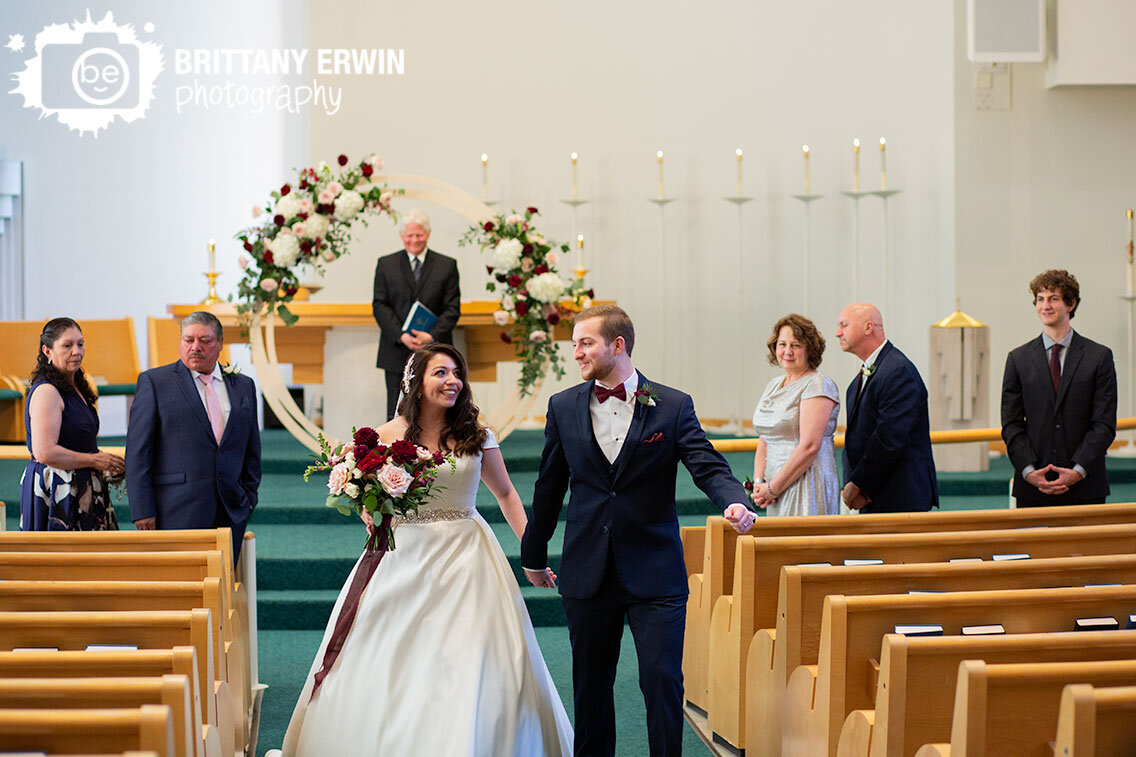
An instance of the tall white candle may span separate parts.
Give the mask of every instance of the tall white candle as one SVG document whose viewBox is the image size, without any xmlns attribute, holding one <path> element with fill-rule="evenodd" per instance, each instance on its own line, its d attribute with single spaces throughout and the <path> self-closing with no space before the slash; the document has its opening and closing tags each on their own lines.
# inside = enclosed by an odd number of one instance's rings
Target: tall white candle
<svg viewBox="0 0 1136 757">
<path fill-rule="evenodd" d="M 810 182 L 809 159 L 810 150 L 808 144 L 802 146 L 804 166 L 804 195 L 810 195 Z"/>
<path fill-rule="evenodd" d="M 737 175 L 736 188 L 738 197 L 743 196 L 743 152 L 741 148 L 736 148 L 737 170 Z"/>
<path fill-rule="evenodd" d="M 585 262 L 584 251 L 585 244 L 584 242 L 584 234 L 578 234 L 576 242 L 577 248 L 579 253 L 579 257 L 577 267 L 582 270 L 586 268 Z"/>
<path fill-rule="evenodd" d="M 484 152 L 481 156 L 482 172 L 482 179 L 481 198 L 483 202 L 488 201 L 488 167 L 487 169 L 488 157 Z"/>
<path fill-rule="evenodd" d="M 860 140 L 856 137 L 853 141 L 853 192 L 860 192 Z"/>
<path fill-rule="evenodd" d="M 886 146 L 886 139 L 882 136 L 879 141 L 880 148 L 881 170 L 881 190 L 886 190 L 887 188 Z"/>
<path fill-rule="evenodd" d="M 663 153 L 661 150 L 656 153 L 658 168 L 658 199 L 664 199 L 665 196 L 664 191 L 663 166 Z"/>
<path fill-rule="evenodd" d="M 211 238 L 208 243 L 208 262 L 209 264 L 208 269 L 210 273 L 215 273 L 215 241 Z"/>
<path fill-rule="evenodd" d="M 571 198 L 574 202 L 578 197 L 578 164 L 577 166 L 578 155 L 574 151 L 571 155 L 572 177 Z"/>
<path fill-rule="evenodd" d="M 1129 239 L 1127 245 L 1127 293 L 1130 297 L 1136 294 L 1136 270 L 1134 270 L 1134 240 L 1133 209 L 1127 209 L 1126 214 L 1128 225 L 1128 229 Z"/>
</svg>

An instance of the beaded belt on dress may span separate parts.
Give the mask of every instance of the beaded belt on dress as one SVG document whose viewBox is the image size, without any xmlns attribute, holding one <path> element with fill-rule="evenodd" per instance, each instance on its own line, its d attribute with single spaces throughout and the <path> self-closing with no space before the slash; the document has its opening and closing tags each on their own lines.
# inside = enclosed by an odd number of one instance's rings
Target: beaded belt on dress
<svg viewBox="0 0 1136 757">
<path fill-rule="evenodd" d="M 407 524 L 420 524 L 471 519 L 475 509 L 464 510 L 444 509 L 424 509 L 416 513 L 409 513 L 405 516 L 397 515 L 392 519 L 392 525 Z"/>
</svg>

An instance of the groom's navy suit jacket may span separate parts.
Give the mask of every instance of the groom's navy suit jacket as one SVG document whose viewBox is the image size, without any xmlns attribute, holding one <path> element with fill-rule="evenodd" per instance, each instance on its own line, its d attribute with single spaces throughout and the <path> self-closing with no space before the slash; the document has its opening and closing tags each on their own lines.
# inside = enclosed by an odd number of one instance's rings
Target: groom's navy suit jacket
<svg viewBox="0 0 1136 757">
<path fill-rule="evenodd" d="M 874 371 L 857 395 L 859 373 L 846 392 L 847 422 L 843 455 L 843 474 L 845 483 L 854 482 L 872 501 L 860 511 L 865 513 L 925 511 L 938 506 L 937 482 L 929 435 L 928 392 L 916 368 L 906 356 L 889 341 L 884 346 L 877 358 Z"/>
<path fill-rule="evenodd" d="M 255 386 L 249 377 L 237 375 L 223 377 L 232 408 L 219 445 L 216 440 L 190 370 L 181 361 L 140 373 L 131 410 L 127 438 L 127 486 L 132 521 L 156 516 L 159 529 L 211 528 L 218 519 L 243 527 L 257 502 L 257 491 L 261 476 L 260 447 Z"/>
<path fill-rule="evenodd" d="M 566 491 L 571 488 L 558 582 L 561 595 L 573 599 L 589 599 L 598 591 L 611 552 L 620 585 L 628 595 L 640 599 L 687 595 L 688 585 L 675 502 L 677 463 L 683 462 L 696 484 L 720 508 L 748 501 L 747 493 L 733 475 L 726 461 L 706 440 L 689 395 L 655 383 L 650 385 L 659 398 L 653 407 L 636 402 L 628 435 L 614 464 L 608 462 L 594 436 L 589 404 L 595 382 L 589 381 L 554 395 L 549 402 L 546 425 L 546 441 L 534 494 L 531 518 L 521 543 L 522 564 L 530 569 L 547 567 L 547 545 L 556 527 Z M 639 373 L 639 388 L 650 383 Z"/>
</svg>

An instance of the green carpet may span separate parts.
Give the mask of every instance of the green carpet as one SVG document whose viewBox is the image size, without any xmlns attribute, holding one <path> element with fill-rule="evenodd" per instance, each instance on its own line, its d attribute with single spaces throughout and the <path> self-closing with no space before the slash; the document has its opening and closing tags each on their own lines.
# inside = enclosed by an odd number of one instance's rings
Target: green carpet
<svg viewBox="0 0 1136 757">
<path fill-rule="evenodd" d="M 338 592 L 361 549 L 364 538 L 362 524 L 322 505 L 326 493 L 322 481 L 303 482 L 301 473 L 310 461 L 309 452 L 284 431 L 267 431 L 262 435 L 264 475 L 258 505 L 249 528 L 257 535 L 261 680 L 269 686 L 263 704 L 258 753 L 279 745 Z M 571 715 L 570 649 L 561 606 L 556 593 L 529 588 L 519 566 L 519 544 L 484 485 L 476 496 L 479 510 L 492 527 L 518 579 L 544 655 L 567 709 Z M 1005 458 L 992 461 L 990 472 L 938 474 L 942 509 L 1005 508 L 1011 469 Z M 625 635 L 616 689 L 619 756 L 636 757 L 647 754 L 644 707 L 637 683 L 637 664 L 629 632 Z M 512 434 L 501 447 L 513 481 L 523 500 L 530 500 L 543 442 L 543 432 L 523 431 Z M 681 525 L 700 525 L 716 511 L 680 467 L 676 491 Z M 6 528 L 18 529 L 19 480 L 25 463 L 0 460 L 0 500 L 8 502 Z M 1110 501 L 1136 501 L 1136 460 L 1109 458 L 1109 471 L 1113 492 Z M 726 455 L 737 477 L 743 478 L 752 471 L 752 455 L 746 452 Z M 550 542 L 550 564 L 558 567 L 563 536 L 561 527 Z M 684 744 L 689 754 L 706 753 L 699 740 L 688 727 Z M 115 506 L 121 525 L 130 529 L 129 508 L 124 501 Z M 124 444 L 122 437 L 101 440 L 107 446 Z"/>
</svg>

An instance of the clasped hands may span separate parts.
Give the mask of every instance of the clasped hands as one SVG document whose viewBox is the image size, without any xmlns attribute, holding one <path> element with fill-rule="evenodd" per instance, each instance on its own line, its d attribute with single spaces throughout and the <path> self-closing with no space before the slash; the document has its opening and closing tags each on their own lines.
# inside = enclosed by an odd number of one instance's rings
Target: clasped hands
<svg viewBox="0 0 1136 757">
<path fill-rule="evenodd" d="M 409 332 L 404 332 L 400 337 L 401 342 L 407 347 L 412 350 L 417 350 L 426 347 L 434 341 L 432 335 L 428 332 L 416 330 L 412 330 Z"/>
<path fill-rule="evenodd" d="M 844 502 L 850 509 L 859 510 L 871 502 L 871 498 L 865 493 L 854 483 L 850 481 L 844 486 L 841 496 Z"/>
<path fill-rule="evenodd" d="M 1064 468 L 1051 464 L 1039 469 L 1036 469 L 1024 477 L 1027 482 L 1035 487 L 1045 495 L 1059 495 L 1067 492 L 1069 488 L 1083 479 L 1083 475 L 1071 468 Z M 1046 477 L 1051 472 L 1056 473 L 1056 478 L 1051 480 Z"/>
</svg>

